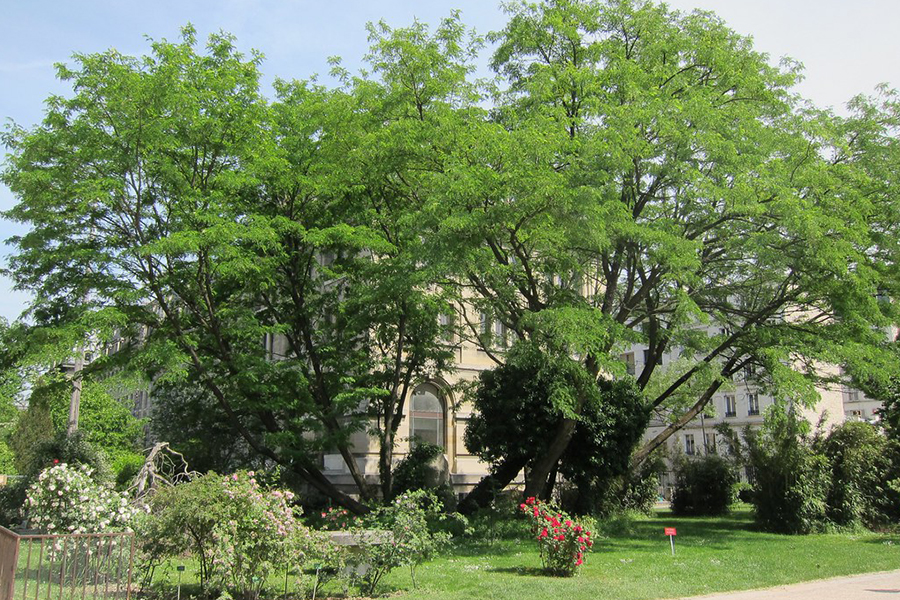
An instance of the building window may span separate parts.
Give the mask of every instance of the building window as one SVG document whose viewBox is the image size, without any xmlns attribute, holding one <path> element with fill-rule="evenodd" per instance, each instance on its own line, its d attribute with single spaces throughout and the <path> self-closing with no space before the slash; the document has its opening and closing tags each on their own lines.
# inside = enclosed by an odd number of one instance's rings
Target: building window
<svg viewBox="0 0 900 600">
<path fill-rule="evenodd" d="M 725 417 L 727 418 L 736 417 L 736 406 L 735 399 L 734 395 L 724 395 L 725 405 Z"/>
<path fill-rule="evenodd" d="M 747 394 L 748 406 L 748 416 L 759 415 L 759 403 L 758 394 Z"/>
<path fill-rule="evenodd" d="M 694 455 L 696 450 L 694 437 L 693 434 L 685 434 L 684 438 L 685 444 L 685 454 L 692 456 Z"/>
<path fill-rule="evenodd" d="M 756 365 L 752 364 L 746 364 L 743 368 L 743 375 L 745 380 L 748 380 L 754 378 L 756 374 Z"/>
<path fill-rule="evenodd" d="M 851 388 L 845 388 L 845 402 L 860 402 L 860 393 L 858 390 Z"/>
<path fill-rule="evenodd" d="M 479 315 L 479 323 L 478 350 L 483 351 L 490 347 L 491 324 L 491 320 L 487 312 L 481 312 Z"/>
<path fill-rule="evenodd" d="M 705 433 L 705 450 L 707 454 L 717 454 L 717 439 L 715 433 Z"/>
<path fill-rule="evenodd" d="M 453 314 L 439 314 L 439 324 L 441 331 L 441 338 L 443 342 L 453 343 L 455 340 L 455 319 Z"/>
<path fill-rule="evenodd" d="M 444 447 L 444 408 L 437 388 L 430 384 L 422 384 L 414 390 L 410 404 L 410 433 L 411 445 L 415 445 L 417 440 Z"/>
<path fill-rule="evenodd" d="M 620 355 L 620 359 L 625 363 L 626 371 L 628 375 L 634 376 L 636 371 L 635 368 L 635 357 L 633 352 L 628 352 Z"/>
<path fill-rule="evenodd" d="M 492 346 L 499 348 L 506 348 L 508 344 L 508 338 L 506 325 L 499 321 L 494 322 L 494 337 L 492 341 Z"/>
</svg>

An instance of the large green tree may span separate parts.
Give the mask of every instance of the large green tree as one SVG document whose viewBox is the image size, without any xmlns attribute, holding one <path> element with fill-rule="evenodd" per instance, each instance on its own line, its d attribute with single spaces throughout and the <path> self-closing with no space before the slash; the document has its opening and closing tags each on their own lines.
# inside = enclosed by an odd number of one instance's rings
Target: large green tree
<svg viewBox="0 0 900 600">
<path fill-rule="evenodd" d="M 635 342 L 647 348 L 647 364 L 636 381 L 668 426 L 634 454 L 636 465 L 701 412 L 720 388 L 746 369 L 769 393 L 807 403 L 815 402 L 815 384 L 843 378 L 836 366 L 861 367 L 881 378 L 891 369 L 880 328 L 897 318 L 896 305 L 877 300 L 884 290 L 896 290 L 897 220 L 893 108 L 859 100 L 849 120 L 815 109 L 791 91 L 801 72 L 794 63 L 777 67 L 711 13 L 682 14 L 643 0 L 553 0 L 511 5 L 509 25 L 492 36 L 497 45 L 492 64 L 501 78 L 492 109 L 478 123 L 464 127 L 426 208 L 438 252 L 459 277 L 476 308 L 498 320 L 518 337 L 544 340 L 595 377 L 626 374 L 621 355 Z M 570 417 L 562 421 L 531 471 L 525 494 L 538 495 L 568 446 L 587 398 L 573 396 Z M 661 368 L 659 359 L 669 351 L 677 358 Z"/>
<path fill-rule="evenodd" d="M 279 82 L 271 104 L 259 95 L 258 57 L 242 58 L 227 35 L 213 36 L 202 54 L 190 29 L 181 43 L 155 42 L 152 55 L 138 59 L 109 53 L 76 57 L 78 68 L 60 72 L 75 88 L 72 98 L 51 98 L 45 123 L 32 131 L 10 130 L 5 139 L 13 150 L 3 177 L 21 202 L 6 215 L 33 228 L 18 240 L 11 268 L 18 285 L 37 293 L 31 314 L 61 358 L 91 335 L 139 340 L 131 364 L 168 379 L 185 376 L 204 385 L 250 447 L 349 507 L 362 509 L 323 476 L 315 456 L 338 451 L 363 497 L 371 492 L 353 456 L 351 437 L 372 428 L 379 438 L 382 493 L 388 497 L 394 440 L 410 385 L 448 367 L 438 316 L 457 306 L 460 327 L 502 365 L 504 357 L 478 326 L 493 320 L 595 379 L 627 372 L 620 355 L 636 342 L 648 347 L 647 365 L 635 379 L 651 407 L 670 420 L 667 428 L 633 455 L 638 464 L 707 406 L 716 391 L 747 367 L 773 395 L 812 403 L 815 383 L 849 375 L 880 381 L 896 365 L 878 328 L 898 319 L 896 305 L 876 298 L 897 297 L 896 98 L 856 99 L 848 119 L 817 110 L 791 92 L 800 74 L 795 64 L 776 67 L 710 13 L 681 14 L 643 0 L 553 0 L 509 5 L 510 23 L 494 35 L 496 81 L 472 83 L 472 56 L 479 46 L 454 15 L 432 33 L 421 23 L 402 29 L 372 26 L 368 73 L 355 78 L 336 67 L 343 84 L 335 91 L 303 82 Z M 568 447 L 588 396 L 575 394 L 530 472 L 527 494 L 540 495 Z M 667 353 L 678 358 L 661 368 L 657 360 Z"/>
<path fill-rule="evenodd" d="M 92 363 L 95 370 L 119 366 L 136 367 L 159 382 L 189 380 L 205 387 L 246 443 L 265 459 L 281 464 L 321 492 L 352 509 L 364 509 L 322 474 L 318 457 L 322 452 L 339 452 L 363 499 L 372 492 L 353 454 L 351 439 L 378 416 L 385 464 L 390 465 L 393 440 L 410 384 L 442 369 L 449 355 L 439 343 L 438 313 L 447 311 L 440 292 L 426 286 L 414 267 L 418 238 L 408 235 L 409 221 L 372 203 L 381 197 L 345 174 L 357 172 L 348 157 L 366 132 L 356 96 L 301 82 L 277 82 L 275 102 L 269 103 L 259 95 L 259 55 L 244 58 L 227 35 L 212 35 L 204 52 L 199 52 L 193 30 L 186 27 L 181 43 L 154 42 L 152 55 L 136 59 L 112 52 L 75 56 L 76 68 L 60 67 L 60 77 L 73 83 L 74 96 L 50 99 L 44 123 L 31 131 L 11 129 L 5 139 L 13 151 L 3 177 L 21 202 L 6 215 L 30 226 L 32 231 L 13 241 L 19 249 L 10 266 L 19 286 L 36 292 L 30 311 L 38 332 L 56 350 L 53 359 L 66 355 L 90 336 L 101 341 L 119 339 L 119 353 Z"/>
</svg>

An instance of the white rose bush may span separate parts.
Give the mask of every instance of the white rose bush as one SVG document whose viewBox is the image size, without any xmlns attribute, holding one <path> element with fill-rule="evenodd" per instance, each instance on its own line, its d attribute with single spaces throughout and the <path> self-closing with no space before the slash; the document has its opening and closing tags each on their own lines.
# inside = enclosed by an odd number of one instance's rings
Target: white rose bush
<svg viewBox="0 0 900 600">
<path fill-rule="evenodd" d="M 41 472 L 36 482 L 29 487 L 23 511 L 31 527 L 53 534 L 75 534 L 117 531 L 128 531 L 136 510 L 129 502 L 126 496 L 117 492 L 109 486 L 97 482 L 92 479 L 93 469 L 85 465 L 76 466 L 65 463 L 59 463 Z"/>
</svg>

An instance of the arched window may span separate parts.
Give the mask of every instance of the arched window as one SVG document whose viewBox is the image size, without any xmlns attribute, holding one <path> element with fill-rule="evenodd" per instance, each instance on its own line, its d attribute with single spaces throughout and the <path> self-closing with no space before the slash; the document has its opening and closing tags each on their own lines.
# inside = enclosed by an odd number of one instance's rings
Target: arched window
<svg viewBox="0 0 900 600">
<path fill-rule="evenodd" d="M 410 433 L 411 443 L 415 444 L 416 438 L 423 441 L 443 447 L 444 443 L 444 409 L 438 389 L 433 384 L 421 384 L 413 392 L 410 403 Z"/>
</svg>

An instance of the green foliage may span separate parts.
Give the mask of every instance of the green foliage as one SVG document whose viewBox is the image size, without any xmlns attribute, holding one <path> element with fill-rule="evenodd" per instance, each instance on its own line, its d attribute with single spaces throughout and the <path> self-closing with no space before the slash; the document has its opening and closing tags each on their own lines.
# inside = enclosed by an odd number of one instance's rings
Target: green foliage
<svg viewBox="0 0 900 600">
<path fill-rule="evenodd" d="M 111 466 L 135 460 L 139 455 L 140 445 L 144 437 L 143 423 L 134 417 L 129 406 L 131 399 L 116 399 L 101 384 L 90 381 L 84 381 L 81 392 L 78 427 L 85 440 L 106 455 Z M 59 386 L 50 396 L 50 413 L 56 431 L 64 431 L 67 426 L 71 384 Z M 115 475 L 120 472 L 114 469 Z"/>
<path fill-rule="evenodd" d="M 777 403 L 768 409 L 762 428 L 758 431 L 747 429 L 745 435 L 753 477 L 754 492 L 752 498 L 756 520 L 761 527 L 772 532 L 802 534 L 822 530 L 827 520 L 830 477 L 828 457 L 816 451 L 809 437 L 809 424 L 783 404 Z"/>
<path fill-rule="evenodd" d="M 223 500 L 222 487 L 223 477 L 209 473 L 173 487 L 161 487 L 150 501 L 150 517 L 140 522 L 138 538 L 144 564 L 149 570 L 167 557 L 189 552 L 199 564 L 200 587 L 206 589 L 209 585 L 213 567 L 212 563 L 214 550 L 213 531 L 218 519 L 216 510 Z"/>
<path fill-rule="evenodd" d="M 54 459 L 85 462 L 98 469 L 105 478 L 112 467 L 114 477 L 119 478 L 122 469 L 140 460 L 139 444 L 143 437 L 143 424 L 133 416 L 125 403 L 112 397 L 100 383 L 83 381 L 79 419 L 78 442 L 65 442 L 72 385 L 69 380 L 61 376 L 43 377 L 31 392 L 28 407 L 18 421 L 10 440 L 16 459 L 16 468 L 24 474 L 34 475 Z M 102 454 L 103 458 L 91 456 L 94 452 Z"/>
<path fill-rule="evenodd" d="M 153 406 L 149 425 L 155 439 L 165 440 L 182 454 L 192 470 L 202 473 L 209 472 L 231 472 L 241 469 L 258 469 L 265 466 L 265 459 L 251 449 L 211 393 L 202 386 L 188 382 L 163 382 L 153 387 Z"/>
<path fill-rule="evenodd" d="M 324 561 L 331 565 L 336 559 L 328 541 L 324 537 L 309 530 L 301 524 L 292 503 L 293 494 L 287 491 L 261 488 L 252 472 L 240 472 L 229 476 L 203 475 L 173 487 L 162 488 L 151 498 L 149 515 L 140 522 L 138 528 L 143 567 L 148 575 L 162 561 L 188 552 L 199 562 L 201 587 L 208 593 L 215 590 L 226 591 L 233 596 L 250 600 L 258 598 L 270 574 L 292 567 L 299 568 Z"/>
<path fill-rule="evenodd" d="M 443 448 L 420 440 L 411 442 L 411 448 L 405 457 L 394 467 L 392 492 L 396 498 L 406 492 L 418 490 L 429 490 L 444 499 L 453 494 L 446 484 L 442 485 L 437 481 L 434 461 L 443 455 Z"/>
<path fill-rule="evenodd" d="M 229 34 L 215 34 L 202 50 L 190 26 L 178 42 L 153 41 L 148 56 L 130 58 L 115 51 L 77 56 L 58 76 L 72 85 L 72 95 L 51 97 L 43 123 L 29 131 L 12 125 L 3 137 L 11 152 L 1 176 L 19 202 L 4 215 L 27 229 L 14 239 L 9 271 L 18 287 L 32 292 L 33 343 L 18 363 L 50 365 L 67 357 L 88 338 L 133 340 L 131 349 L 97 363 L 204 386 L 246 445 L 345 506 L 364 508 L 324 479 L 314 457 L 337 448 L 363 497 L 374 496 L 352 456 L 350 438 L 367 429 L 378 437 L 382 497 L 391 497 L 392 455 L 410 384 L 446 372 L 453 354 L 446 334 L 465 336 L 502 364 L 501 339 L 481 333 L 466 313 L 483 312 L 513 336 L 545 348 L 563 379 L 547 377 L 545 390 L 518 390 L 547 404 L 523 407 L 539 420 L 563 422 L 557 429 L 517 430 L 542 459 L 500 439 L 492 451 L 472 440 L 499 472 L 531 464 L 531 485 L 546 486 L 554 469 L 583 456 L 617 462 L 632 451 L 631 433 L 618 453 L 581 451 L 574 440 L 576 426 L 597 422 L 595 378 L 626 373 L 624 353 L 636 341 L 647 347 L 650 361 L 634 382 L 651 407 L 670 414 L 670 425 L 639 449 L 633 460 L 641 463 L 746 365 L 758 367 L 758 384 L 807 405 L 838 364 L 854 377 L 882 383 L 897 373 L 900 357 L 884 350 L 883 327 L 898 321 L 898 305 L 876 299 L 899 296 L 896 173 L 900 100 L 890 89 L 851 101 L 848 118 L 817 110 L 793 92 L 801 67 L 788 61 L 778 68 L 710 12 L 684 14 L 644 0 L 569 0 L 507 5 L 508 24 L 493 36 L 495 81 L 471 81 L 479 39 L 468 34 L 456 13 L 432 31 L 421 22 L 396 30 L 382 23 L 371 27 L 368 71 L 355 78 L 335 64 L 339 89 L 278 80 L 271 103 L 260 95 L 260 54 L 244 57 Z M 596 489 L 620 464 L 588 465 L 601 475 L 587 485 Z M 603 425 L 585 443 L 605 445 L 610 429 Z M 437 324 L 441 314 L 460 317 L 450 333 Z M 677 348 L 679 359 L 662 367 L 655 360 Z"/>
<path fill-rule="evenodd" d="M 900 505 L 900 494 L 890 486 L 890 481 L 897 476 L 900 456 L 895 442 L 890 442 L 875 426 L 862 422 L 847 422 L 831 430 L 828 435 L 817 444 L 817 449 L 828 458 L 831 469 L 827 516 L 830 521 L 840 526 L 850 527 L 861 525 L 868 527 L 882 526 L 896 522 Z"/>
<path fill-rule="evenodd" d="M 469 421 L 465 434 L 466 448 L 495 467 L 504 462 L 526 466 L 543 455 L 562 419 L 572 415 L 579 397 L 583 402 L 569 449 L 560 459 L 559 471 L 579 489 L 575 510 L 582 513 L 599 510 L 604 493 L 613 481 L 628 471 L 631 451 L 638 443 L 650 416 L 643 398 L 630 380 L 592 381 L 580 366 L 567 357 L 554 357 L 530 343 L 517 343 L 507 354 L 505 364 L 482 372 L 473 399 L 475 413 Z"/>
<path fill-rule="evenodd" d="M 660 476 L 666 469 L 665 461 L 659 454 L 655 454 L 649 460 L 645 461 L 637 468 L 631 468 L 625 473 L 611 480 L 605 490 L 598 489 L 594 493 L 592 500 L 593 509 L 592 514 L 599 518 L 608 519 L 612 518 L 616 515 L 626 515 L 635 513 L 650 514 L 659 496 L 659 486 Z"/>
<path fill-rule="evenodd" d="M 123 350 L 93 363 L 92 369 L 125 368 L 145 377 L 203 386 L 230 424 L 224 433 L 238 436 L 263 459 L 277 462 L 323 493 L 359 511 L 363 507 L 322 478 L 314 456 L 338 448 L 363 497 L 371 493 L 350 453 L 349 439 L 379 416 L 387 487 L 394 440 L 410 381 L 425 380 L 445 369 L 452 352 L 439 341 L 438 314 L 451 311 L 445 293 L 433 286 L 433 270 L 417 268 L 422 254 L 420 229 L 411 217 L 416 199 L 385 186 L 384 178 L 417 171 L 419 160 L 402 165 L 400 147 L 413 142 L 392 128 L 384 140 L 385 123 L 403 115 L 387 88 L 403 89 L 398 52 L 413 51 L 429 34 L 419 25 L 409 30 L 373 30 L 371 63 L 383 79 L 381 86 L 360 80 L 345 90 L 328 90 L 308 82 L 276 82 L 276 100 L 269 103 L 259 93 L 261 55 L 243 56 L 227 33 L 214 34 L 203 49 L 189 25 L 178 42 L 153 41 L 149 55 L 137 58 L 111 51 L 74 57 L 73 65 L 58 72 L 74 88 L 71 97 L 53 97 L 43 124 L 29 131 L 11 127 L 4 138 L 13 152 L 2 176 L 22 202 L 7 215 L 32 229 L 16 240 L 18 285 L 38 292 L 30 312 L 45 343 L 25 357 L 31 364 L 58 360 L 89 335 L 100 342 L 124 339 Z M 445 60 L 436 50 L 452 52 L 461 30 L 450 21 L 435 34 L 436 44 L 422 60 Z M 381 151 L 396 159 L 383 163 Z"/>
<path fill-rule="evenodd" d="M 366 566 L 358 581 L 361 592 L 367 596 L 373 596 L 381 579 L 397 567 L 409 566 L 413 587 L 416 587 L 416 568 L 422 563 L 433 558 L 451 539 L 447 532 L 432 532 L 429 527 L 429 519 L 440 519 L 440 503 L 434 495 L 425 490 L 416 490 L 400 495 L 387 505 L 379 507 L 368 514 L 355 531 L 362 541 L 362 551 L 356 559 L 358 563 Z"/>
<path fill-rule="evenodd" d="M 876 300 L 880 290 L 897 290 L 898 236 L 886 235 L 897 222 L 896 168 L 898 105 L 896 93 L 854 102 L 850 119 L 811 109 L 792 89 L 802 75 L 798 63 L 772 67 L 767 58 L 710 12 L 680 13 L 650 1 L 583 1 L 508 4 L 509 22 L 491 38 L 496 45 L 492 65 L 499 75 L 486 118 L 463 120 L 455 131 L 460 138 L 441 178 L 436 176 L 425 214 L 433 221 L 433 252 L 450 265 L 475 307 L 503 323 L 518 339 L 551 340 L 594 376 L 602 372 L 624 374 L 628 365 L 623 355 L 635 341 L 648 348 L 649 364 L 635 378 L 652 406 L 671 415 L 671 424 L 643 446 L 635 458 L 640 462 L 708 403 L 718 389 L 745 365 L 757 366 L 758 380 L 778 396 L 809 404 L 816 399 L 815 385 L 834 376 L 830 364 L 852 364 L 879 380 L 898 370 L 898 358 L 884 353 L 883 327 L 898 319 L 898 305 Z M 679 349 L 679 360 L 660 366 L 655 359 Z M 806 369 L 801 373 L 792 369 L 800 356 Z M 560 429 L 558 445 L 566 446 L 567 431 Z"/>
<path fill-rule="evenodd" d="M 735 498 L 733 486 L 736 482 L 734 467 L 725 459 L 717 455 L 709 455 L 695 458 L 682 458 L 676 468 L 676 482 L 671 505 L 674 515 L 714 516 L 727 514 Z"/>
</svg>

